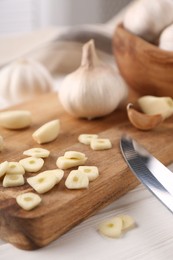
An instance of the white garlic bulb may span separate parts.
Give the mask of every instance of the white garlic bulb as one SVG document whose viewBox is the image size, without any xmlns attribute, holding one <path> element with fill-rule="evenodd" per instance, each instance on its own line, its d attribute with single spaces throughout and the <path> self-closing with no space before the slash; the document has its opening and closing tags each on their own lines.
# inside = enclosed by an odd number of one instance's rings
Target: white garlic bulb
<svg viewBox="0 0 173 260">
<path fill-rule="evenodd" d="M 128 93 L 126 84 L 118 73 L 114 71 L 110 65 L 102 63 L 98 58 L 96 54 L 94 42 L 95 41 L 91 40 L 83 46 L 81 65 L 77 70 L 70 74 L 66 76 L 59 91 L 59 97 L 62 104 L 67 112 L 76 117 L 91 118 L 89 119 L 104 116 L 114 111 L 118 107 L 122 100 L 126 98 Z"/>
<path fill-rule="evenodd" d="M 160 36 L 159 41 L 159 48 L 160 48 L 167 51 L 173 51 L 173 24 L 172 24 L 165 29 L 163 31 Z"/>
<path fill-rule="evenodd" d="M 53 83 L 51 76 L 44 66 L 40 63 L 33 60 L 24 58 L 14 62 L 7 66 L 3 68 L 0 72 L 0 94 L 1 98 L 5 99 L 8 103 L 13 104 L 19 103 L 32 98 L 42 93 L 50 91 L 53 89 Z"/>
<path fill-rule="evenodd" d="M 131 32 L 143 38 L 148 41 L 154 41 L 159 35 L 163 29 L 173 22 L 173 1 L 171 0 L 137 0 L 139 1 L 135 1 L 132 5 L 127 11 L 125 15 L 123 23 L 125 28 Z"/>
</svg>

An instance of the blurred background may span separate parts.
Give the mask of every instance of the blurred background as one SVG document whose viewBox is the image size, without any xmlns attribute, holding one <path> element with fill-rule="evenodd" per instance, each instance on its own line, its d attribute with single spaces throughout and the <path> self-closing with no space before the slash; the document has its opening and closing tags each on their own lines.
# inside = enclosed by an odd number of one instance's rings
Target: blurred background
<svg viewBox="0 0 173 260">
<path fill-rule="evenodd" d="M 132 0 L 129 0 L 67 0 L 0 0 L 0 35 L 14 34 L 18 33 L 29 32 L 38 29 L 53 26 L 70 26 L 83 24 L 104 23 L 113 17 L 120 10 Z"/>
</svg>

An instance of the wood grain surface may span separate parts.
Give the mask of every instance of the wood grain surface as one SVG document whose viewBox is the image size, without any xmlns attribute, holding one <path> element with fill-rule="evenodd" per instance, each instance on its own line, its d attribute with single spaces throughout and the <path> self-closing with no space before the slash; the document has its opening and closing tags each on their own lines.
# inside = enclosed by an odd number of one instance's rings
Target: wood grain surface
<svg viewBox="0 0 173 260">
<path fill-rule="evenodd" d="M 166 51 L 162 50 L 158 47 L 129 32 L 120 24 L 116 29 L 113 38 L 113 52 L 115 56 L 116 61 L 120 71 L 123 77 L 129 85 L 129 86 L 142 95 L 170 96 L 173 98 L 173 52 Z"/>
<path fill-rule="evenodd" d="M 13 109 L 26 109 L 31 111 L 33 121 L 31 127 L 23 130 L 8 130 L 0 127 L 0 133 L 4 138 L 5 147 L 1 155 L 1 162 L 6 160 L 11 161 L 18 161 L 22 158 L 27 157 L 22 154 L 24 150 L 35 147 L 42 147 L 48 149 L 51 153 L 49 157 L 45 159 L 45 163 L 41 171 L 43 170 L 56 168 L 56 159 L 66 151 L 73 150 L 84 152 L 88 158 L 88 160 L 85 165 L 95 165 L 99 167 L 100 176 L 95 181 L 91 182 L 88 189 L 78 190 L 68 190 L 64 184 L 67 176 L 70 170 L 65 170 L 65 175 L 62 181 L 47 193 L 41 195 L 42 199 L 42 203 L 36 208 L 28 212 L 20 208 L 17 204 L 15 199 L 18 194 L 34 190 L 27 184 L 21 187 L 9 188 L 3 188 L 0 182 L 0 238 L 9 242 L 22 249 L 31 250 L 45 246 L 100 209 L 129 191 L 138 185 L 138 181 L 129 170 L 120 152 L 119 145 L 119 141 L 122 134 L 128 134 L 137 140 L 165 164 L 169 164 L 173 159 L 173 143 L 172 138 L 173 122 L 171 119 L 166 121 L 153 131 L 143 132 L 136 129 L 129 123 L 125 110 L 118 110 L 106 117 L 93 120 L 77 119 L 70 116 L 65 112 L 60 104 L 56 93 L 50 93 L 42 96 L 30 102 L 13 107 Z M 53 142 L 43 145 L 38 145 L 32 138 L 32 133 L 43 124 L 56 118 L 60 119 L 61 125 L 61 130 L 57 139 Z M 78 142 L 78 135 L 84 133 L 97 133 L 101 137 L 109 138 L 113 145 L 112 149 L 104 151 L 94 151 L 88 146 Z M 35 174 L 26 173 L 25 178 Z"/>
</svg>

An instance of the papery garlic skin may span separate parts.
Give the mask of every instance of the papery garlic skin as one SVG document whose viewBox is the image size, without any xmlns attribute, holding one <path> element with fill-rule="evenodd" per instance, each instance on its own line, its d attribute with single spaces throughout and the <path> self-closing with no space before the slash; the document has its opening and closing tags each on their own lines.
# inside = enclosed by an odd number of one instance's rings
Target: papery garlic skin
<svg viewBox="0 0 173 260">
<path fill-rule="evenodd" d="M 144 96 L 140 98 L 139 97 L 138 101 L 137 101 L 139 105 L 141 110 L 145 113 L 149 115 L 160 114 L 164 120 L 172 115 L 173 115 L 173 99 L 169 97 L 162 97 L 148 96 Z"/>
<path fill-rule="evenodd" d="M 11 104 L 16 104 L 33 98 L 42 93 L 48 92 L 53 90 L 53 81 L 50 74 L 47 70 L 42 64 L 31 59 L 24 58 L 16 61 L 5 67 L 0 71 L 0 96 L 4 99 Z"/>
<path fill-rule="evenodd" d="M 159 48 L 160 48 L 167 51 L 173 51 L 173 24 L 172 24 L 165 29 L 163 31 L 160 36 L 159 41 Z"/>
<path fill-rule="evenodd" d="M 173 22 L 173 1 L 171 0 L 138 0 L 140 1 L 135 1 L 129 8 L 125 14 L 123 23 L 125 28 L 131 32 L 139 36 L 148 41 L 152 42 L 158 37 L 162 30 Z"/>
<path fill-rule="evenodd" d="M 114 72 L 113 68 L 110 66 L 101 62 L 97 57 L 95 52 L 95 48 L 93 40 L 91 40 L 83 46 L 83 51 L 81 65 L 77 70 L 70 74 L 66 76 L 60 89 L 59 94 L 59 98 L 66 111 L 70 114 L 76 117 L 87 118 L 95 118 L 107 115 L 115 110 L 123 100 L 127 97 L 128 93 L 126 84 L 118 73 Z"/>
</svg>

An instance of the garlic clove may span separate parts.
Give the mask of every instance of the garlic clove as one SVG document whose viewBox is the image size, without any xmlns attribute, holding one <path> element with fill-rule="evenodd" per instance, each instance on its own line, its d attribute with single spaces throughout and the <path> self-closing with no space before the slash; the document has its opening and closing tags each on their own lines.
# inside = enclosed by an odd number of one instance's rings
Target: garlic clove
<svg viewBox="0 0 173 260">
<path fill-rule="evenodd" d="M 49 122 L 48 122 L 40 127 L 40 128 L 35 131 L 32 136 L 35 141 L 40 144 L 51 142 L 55 140 L 59 134 L 60 130 L 60 124 L 59 120 L 53 120 Z"/>
<path fill-rule="evenodd" d="M 64 170 L 67 169 L 77 166 L 84 165 L 87 159 L 87 157 L 86 157 L 82 159 L 73 158 L 69 159 L 70 158 L 65 158 L 64 156 L 60 156 L 60 158 L 59 156 L 56 162 L 57 167 Z"/>
<path fill-rule="evenodd" d="M 90 119 L 99 117 L 107 115 L 115 110 L 120 104 L 128 95 L 127 87 L 121 76 L 109 65 L 102 62 L 98 59 L 95 48 L 94 41 L 92 40 L 83 45 L 81 65 L 77 70 L 70 74 L 66 76 L 59 91 L 59 98 L 65 110 L 70 114 L 76 117 L 86 118 Z"/>
<path fill-rule="evenodd" d="M 52 78 L 50 74 L 44 66 L 40 63 L 32 59 L 22 58 L 8 65 L 1 70 L 0 75 L 0 82 L 1 86 L 0 91 L 0 96 L 12 104 L 18 103 L 34 98 L 42 93 L 44 93 L 53 90 L 53 82 Z"/>
<path fill-rule="evenodd" d="M 162 115 L 163 119 L 165 119 L 173 115 L 173 99 L 170 97 L 163 97 L 147 96 L 143 96 L 137 100 L 137 102 L 141 110 L 145 113 L 149 115 L 160 114 Z"/>
<path fill-rule="evenodd" d="M 163 117 L 159 114 L 152 115 L 148 115 L 140 112 L 134 109 L 132 104 L 128 104 L 127 107 L 127 113 L 129 120 L 133 126 L 140 130 L 150 130 L 156 127 L 163 121 Z"/>
<path fill-rule="evenodd" d="M 81 152 L 75 151 L 68 151 L 64 153 L 64 157 L 68 159 L 79 159 L 80 160 L 81 159 L 82 160 L 86 158 L 85 154 Z"/>
<path fill-rule="evenodd" d="M 0 112 L 0 126 L 1 126 L 8 129 L 22 129 L 30 126 L 32 121 L 31 114 L 31 112 L 26 110 L 9 110 L 11 111 Z"/>
<path fill-rule="evenodd" d="M 161 34 L 159 38 L 159 48 L 167 51 L 173 51 L 173 43 L 172 45 L 173 39 L 173 24 L 171 24 L 171 25 L 165 28 Z"/>
</svg>

